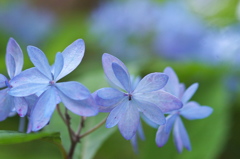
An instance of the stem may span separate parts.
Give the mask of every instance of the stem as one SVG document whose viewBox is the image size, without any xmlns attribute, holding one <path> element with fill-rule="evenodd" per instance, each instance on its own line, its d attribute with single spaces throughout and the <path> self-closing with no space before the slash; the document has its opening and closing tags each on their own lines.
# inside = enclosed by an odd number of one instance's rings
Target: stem
<svg viewBox="0 0 240 159">
<path fill-rule="evenodd" d="M 68 128 L 68 123 L 63 114 L 61 111 L 60 106 L 59 108 L 59 104 L 57 104 L 57 110 L 59 115 L 66 125 Z M 71 134 L 74 134 L 74 132 L 71 128 Z"/>
<path fill-rule="evenodd" d="M 70 124 L 71 126 L 70 119 L 71 119 L 68 113 L 68 111 L 66 107 L 65 109 L 65 114 L 66 124 L 68 129 L 70 140 L 71 138 L 71 143 L 72 145 L 74 141 L 74 137 L 75 135 L 73 129 L 72 131 Z"/>
<path fill-rule="evenodd" d="M 75 149 L 75 148 L 77 144 L 80 140 L 80 133 L 83 127 L 84 127 L 85 117 L 82 116 L 81 119 L 81 121 L 78 129 L 76 133 L 75 135 L 74 133 L 74 138 L 71 144 L 70 151 L 69 149 L 68 159 L 72 159 Z"/>
<path fill-rule="evenodd" d="M 107 118 L 104 119 L 98 124 L 91 129 L 89 130 L 83 134 L 78 137 L 82 138 L 93 132 L 103 125 L 106 121 Z"/>
<path fill-rule="evenodd" d="M 24 117 L 20 117 L 19 126 L 18 131 L 20 132 L 24 132 L 25 128 L 25 124 L 26 118 Z"/>
</svg>

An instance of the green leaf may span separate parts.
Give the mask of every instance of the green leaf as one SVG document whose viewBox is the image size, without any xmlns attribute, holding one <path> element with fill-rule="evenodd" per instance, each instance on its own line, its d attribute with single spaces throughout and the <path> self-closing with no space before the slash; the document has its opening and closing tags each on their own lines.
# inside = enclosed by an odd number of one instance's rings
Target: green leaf
<svg viewBox="0 0 240 159">
<path fill-rule="evenodd" d="M 60 134 L 58 133 L 46 133 L 48 132 L 33 133 L 29 134 L 23 133 L 12 131 L 0 130 L 0 144 L 14 144 L 18 143 L 27 142 L 39 139 L 42 139 L 59 143 L 61 142 L 60 138 Z"/>
</svg>

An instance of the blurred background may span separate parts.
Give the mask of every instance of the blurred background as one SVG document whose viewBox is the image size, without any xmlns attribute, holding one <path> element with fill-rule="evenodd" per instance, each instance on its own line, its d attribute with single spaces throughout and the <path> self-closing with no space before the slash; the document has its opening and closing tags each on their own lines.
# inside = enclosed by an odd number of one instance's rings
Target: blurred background
<svg viewBox="0 0 240 159">
<path fill-rule="evenodd" d="M 155 143 L 155 135 L 157 130 L 143 123 L 146 139 L 145 141 L 139 141 L 139 154 L 134 154 L 130 142 L 125 140 L 116 129 L 102 141 L 89 158 L 100 159 L 122 158 L 129 159 L 181 158 L 185 159 L 189 158 L 210 159 L 240 158 L 240 125 L 240 45 L 240 0 L 234 0 L 114 0 L 0 0 L 0 73 L 7 75 L 5 60 L 6 46 L 9 38 L 13 37 L 20 45 L 23 51 L 25 60 L 24 70 L 33 66 L 27 56 L 26 47 L 31 44 L 43 50 L 52 64 L 56 54 L 78 38 L 84 39 L 86 46 L 86 51 L 82 62 L 76 70 L 62 80 L 76 80 L 84 84 L 93 92 L 99 88 L 108 86 L 104 79 L 101 63 L 101 55 L 106 52 L 115 55 L 127 65 L 131 74 L 142 76 L 152 72 L 162 72 L 166 66 L 172 67 L 178 75 L 180 81 L 188 86 L 195 82 L 199 82 L 199 89 L 192 99 L 203 105 L 214 107 L 213 115 L 205 119 L 193 121 L 183 120 L 192 144 L 192 152 L 185 150 L 182 154 L 178 154 L 171 137 L 165 147 L 158 148 Z M 41 140 L 26 143 L 0 146 L 0 158 L 63 158 L 57 145 Z M 0 123 L 0 130 L 18 130 L 19 116 L 13 116 Z M 50 123 L 44 131 L 57 130 L 58 125 Z M 86 158 L 79 152 L 78 158 Z M 62 138 L 69 138 L 63 134 Z"/>
</svg>

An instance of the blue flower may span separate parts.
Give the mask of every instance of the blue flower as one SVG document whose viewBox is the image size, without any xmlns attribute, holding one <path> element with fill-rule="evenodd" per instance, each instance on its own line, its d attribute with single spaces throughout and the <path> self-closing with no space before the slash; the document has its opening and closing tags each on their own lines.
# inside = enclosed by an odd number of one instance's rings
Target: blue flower
<svg viewBox="0 0 240 159">
<path fill-rule="evenodd" d="M 160 125 L 165 124 L 166 121 L 163 113 L 182 108 L 182 104 L 180 100 L 168 93 L 160 89 L 164 87 L 167 82 L 168 78 L 167 74 L 159 73 L 152 73 L 147 75 L 138 83 L 136 87 L 131 82 L 129 73 L 126 67 L 120 60 L 113 56 L 109 54 L 105 53 L 102 57 L 102 62 L 105 74 L 111 84 L 117 88 L 104 88 L 100 89 L 95 92 L 95 97 L 97 104 L 103 107 L 108 107 L 110 112 L 106 122 L 106 127 L 110 128 L 118 124 L 118 128 L 125 139 L 130 140 L 135 134 L 139 125 L 140 117 L 139 112 L 141 112 L 148 118 L 154 122 Z"/>
<path fill-rule="evenodd" d="M 12 38 L 10 38 L 7 45 L 6 60 L 6 65 L 8 74 L 10 78 L 10 80 L 7 79 L 4 75 L 0 74 L 0 88 L 5 88 L 0 90 L 0 121 L 4 120 L 9 116 L 13 109 L 15 111 L 19 114 L 20 117 L 24 117 L 27 113 L 28 109 L 28 102 L 26 98 L 20 97 L 14 97 L 8 94 L 8 90 L 9 92 L 13 86 L 10 83 L 12 79 L 16 76 L 22 71 L 23 63 L 23 56 L 22 51 L 17 42 Z"/>
<path fill-rule="evenodd" d="M 171 112 L 169 116 L 167 116 L 165 125 L 161 125 L 158 129 L 156 136 L 156 142 L 159 147 L 161 147 L 165 145 L 168 140 L 172 128 L 173 126 L 173 130 L 174 140 L 175 144 L 179 153 L 182 152 L 184 146 L 187 150 L 191 150 L 191 146 L 190 142 L 189 137 L 186 130 L 180 117 L 180 115 L 189 120 L 200 119 L 208 117 L 212 112 L 214 110 L 210 107 L 206 106 L 200 106 L 197 102 L 193 101 L 188 102 L 190 101 L 188 100 L 193 96 L 196 91 L 198 87 L 198 84 L 196 83 L 192 85 L 187 89 L 185 91 L 185 88 L 183 84 L 179 84 L 178 78 L 172 68 L 168 67 L 163 71 L 169 76 L 169 80 L 168 82 L 164 88 L 166 91 L 174 95 L 179 98 L 182 102 L 183 103 L 183 107 L 179 110 Z"/>
<path fill-rule="evenodd" d="M 57 83 L 58 79 L 59 80 L 74 70 L 80 63 L 83 57 L 85 49 L 84 40 L 78 39 L 70 45 L 61 53 L 56 54 L 55 62 L 53 66 L 50 66 L 46 57 L 44 53 L 39 49 L 33 46 L 29 46 L 27 48 L 30 59 L 35 66 L 34 68 L 27 69 L 13 79 L 12 79 L 10 83 L 13 87 L 8 94 L 19 97 L 26 96 L 34 94 L 40 95 L 31 113 L 30 118 L 30 126 L 32 131 L 37 131 L 42 128 L 48 123 L 55 108 L 58 103 L 63 102 L 67 109 L 78 115 L 87 116 L 92 116 L 97 114 L 98 112 L 97 108 L 89 90 L 83 85 L 77 82 L 69 81 L 71 82 L 65 82 Z"/>
</svg>

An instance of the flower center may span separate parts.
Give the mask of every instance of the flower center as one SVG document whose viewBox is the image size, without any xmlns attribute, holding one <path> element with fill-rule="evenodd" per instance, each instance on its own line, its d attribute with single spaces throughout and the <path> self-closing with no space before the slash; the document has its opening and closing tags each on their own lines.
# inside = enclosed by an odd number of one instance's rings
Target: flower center
<svg viewBox="0 0 240 159">
<path fill-rule="evenodd" d="M 12 85 L 10 85 L 9 81 L 5 81 L 5 83 L 8 88 L 12 88 Z"/>
<path fill-rule="evenodd" d="M 49 83 L 50 85 L 54 85 L 55 83 L 54 79 L 53 81 L 52 79 Z"/>
</svg>

